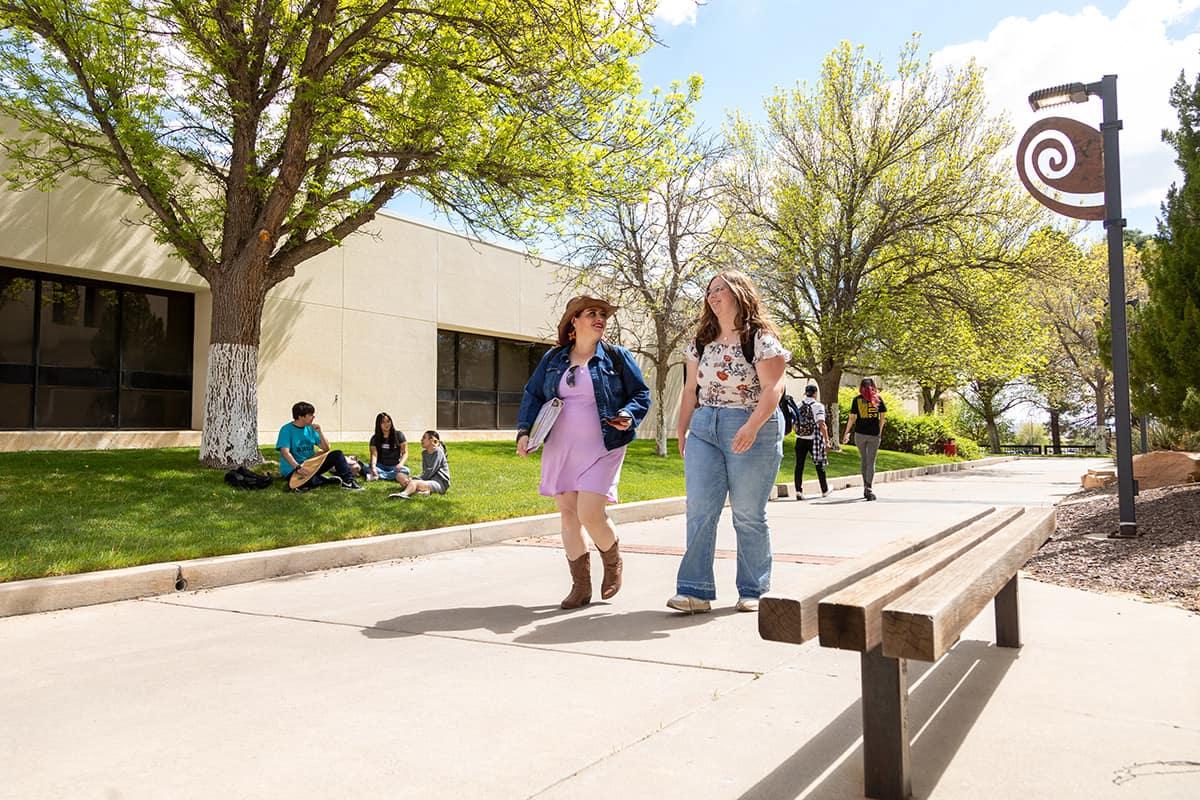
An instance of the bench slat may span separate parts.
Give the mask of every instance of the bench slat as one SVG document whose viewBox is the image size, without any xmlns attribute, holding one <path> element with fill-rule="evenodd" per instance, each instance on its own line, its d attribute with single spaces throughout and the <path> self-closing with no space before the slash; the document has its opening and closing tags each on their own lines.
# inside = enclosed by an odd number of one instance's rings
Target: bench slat
<svg viewBox="0 0 1200 800">
<path fill-rule="evenodd" d="M 991 514 L 940 540 L 879 570 L 844 588 L 823 598 L 819 603 L 818 624 L 821 646 L 866 652 L 882 643 L 881 611 L 886 604 L 904 594 L 964 553 L 1021 516 L 1026 509 L 1013 507 Z"/>
<path fill-rule="evenodd" d="M 906 594 L 888 604 L 883 611 L 883 652 L 886 657 L 936 661 L 958 640 L 962 631 L 1010 580 L 1055 529 L 1054 509 L 1032 508 L 1015 522 L 983 542 Z"/>
<path fill-rule="evenodd" d="M 823 571 L 803 587 L 799 595 L 795 597 L 768 593 L 761 598 L 758 617 L 760 635 L 763 639 L 788 643 L 801 644 L 816 637 L 818 633 L 818 603 L 824 597 L 849 585 L 878 569 L 894 562 L 930 545 L 995 512 L 995 507 L 990 507 L 941 531 L 925 536 L 904 537 L 887 543 L 857 558 Z"/>
</svg>

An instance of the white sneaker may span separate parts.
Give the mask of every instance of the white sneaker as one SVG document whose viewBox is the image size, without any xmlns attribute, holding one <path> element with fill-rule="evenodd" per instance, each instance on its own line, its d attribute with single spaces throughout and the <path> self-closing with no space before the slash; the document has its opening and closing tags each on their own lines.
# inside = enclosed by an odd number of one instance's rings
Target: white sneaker
<svg viewBox="0 0 1200 800">
<path fill-rule="evenodd" d="M 677 594 L 668 600 L 666 604 L 669 608 L 679 611 L 691 614 L 708 612 L 712 609 L 710 601 L 681 594 Z"/>
<path fill-rule="evenodd" d="M 805 500 L 804 496 L 801 493 L 797 493 L 795 497 L 796 502 L 797 501 L 803 501 Z"/>
<path fill-rule="evenodd" d="M 740 597 L 735 606 L 736 610 L 740 612 L 757 612 L 759 608 L 759 598 Z"/>
</svg>

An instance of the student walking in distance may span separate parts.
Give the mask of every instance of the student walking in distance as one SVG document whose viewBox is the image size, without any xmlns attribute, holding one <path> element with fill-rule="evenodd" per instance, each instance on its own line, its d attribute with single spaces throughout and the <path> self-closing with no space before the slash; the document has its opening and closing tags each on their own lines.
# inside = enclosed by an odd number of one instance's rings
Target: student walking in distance
<svg viewBox="0 0 1200 800">
<path fill-rule="evenodd" d="M 445 447 L 437 431 L 427 430 L 421 438 L 422 452 L 422 472 L 420 478 L 411 478 L 401 472 L 395 479 L 405 487 L 401 492 L 389 494 L 389 498 L 407 500 L 414 496 L 428 496 L 432 494 L 446 494 L 450 485 L 450 476 Z"/>
<path fill-rule="evenodd" d="M 811 454 L 819 482 L 822 497 L 829 495 L 828 483 L 825 469 L 828 459 L 827 453 L 830 442 L 824 406 L 816 398 L 818 387 L 814 384 L 808 384 L 805 388 L 805 396 L 797 407 L 795 450 L 796 457 L 794 475 L 794 479 L 797 501 L 804 500 L 802 488 L 806 458 Z"/>
<path fill-rule="evenodd" d="M 687 538 L 685 552 L 677 574 L 677 593 L 666 602 L 671 609 L 690 613 L 707 612 L 716 596 L 714 565 L 717 524 L 728 495 L 737 539 L 737 610 L 757 611 L 759 597 L 769 589 L 772 558 L 766 506 L 782 460 L 783 419 L 778 407 L 790 354 L 780 343 L 777 330 L 766 315 L 755 287 L 741 271 L 723 271 L 709 282 L 694 341 L 686 348 L 686 371 L 679 412 L 678 447 L 685 460 Z"/>
<path fill-rule="evenodd" d="M 616 532 L 606 512 L 606 504 L 616 502 L 620 472 L 627 446 L 650 407 L 650 393 L 631 351 L 602 341 L 609 319 L 618 308 L 602 299 L 581 296 L 570 299 L 558 325 L 558 346 L 545 353 L 526 386 L 518 417 L 517 452 L 521 457 L 529 454 L 529 432 L 543 404 L 560 397 L 564 405 L 545 443 L 541 463 L 540 495 L 553 497 L 561 515 L 562 539 L 572 583 L 570 591 L 560 604 L 564 610 L 586 606 L 591 600 L 590 555 L 581 530 L 585 528 L 598 549 L 603 566 L 601 597 L 608 600 L 621 589 L 623 564 Z"/>
<path fill-rule="evenodd" d="M 876 458 L 884 425 L 887 408 L 880 395 L 873 379 L 865 377 L 860 383 L 859 394 L 852 403 L 842 442 L 848 444 L 853 430 L 855 444 L 859 449 L 865 500 L 872 501 L 876 499 L 872 488 Z"/>
</svg>

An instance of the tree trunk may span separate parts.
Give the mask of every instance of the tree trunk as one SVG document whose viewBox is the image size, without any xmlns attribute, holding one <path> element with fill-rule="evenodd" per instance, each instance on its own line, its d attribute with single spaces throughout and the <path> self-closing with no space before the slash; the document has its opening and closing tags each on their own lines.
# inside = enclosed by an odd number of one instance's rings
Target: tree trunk
<svg viewBox="0 0 1200 800">
<path fill-rule="evenodd" d="M 662 364 L 655 364 L 654 399 L 656 426 L 656 455 L 665 458 L 669 456 L 668 445 L 668 432 L 665 426 L 666 409 L 665 392 L 669 375 L 670 364 L 668 360 Z"/>
<path fill-rule="evenodd" d="M 1052 448 L 1053 455 L 1061 455 L 1061 413 L 1059 409 L 1053 408 L 1049 410 L 1049 420 Z"/>
<path fill-rule="evenodd" d="M 1001 452 L 999 432 L 995 414 L 990 412 L 984 414 L 990 447 L 992 452 L 997 454 Z"/>
<path fill-rule="evenodd" d="M 943 392 L 935 387 L 922 385 L 920 388 L 922 401 L 922 413 L 926 415 L 931 415 L 937 412 L 937 405 Z"/>
<path fill-rule="evenodd" d="M 838 392 L 842 375 L 842 367 L 826 364 L 827 368 L 825 372 L 815 378 L 819 391 L 820 399 L 826 409 L 826 423 L 832 444 L 830 451 L 840 451 L 841 434 L 840 429 L 840 411 L 838 401 Z"/>
<path fill-rule="evenodd" d="M 206 466 L 227 469 L 240 465 L 255 465 L 264 461 L 258 447 L 257 362 L 262 313 L 266 291 L 264 282 L 235 274 L 215 276 L 210 281 L 213 297 L 213 308 L 200 462 Z"/>
</svg>

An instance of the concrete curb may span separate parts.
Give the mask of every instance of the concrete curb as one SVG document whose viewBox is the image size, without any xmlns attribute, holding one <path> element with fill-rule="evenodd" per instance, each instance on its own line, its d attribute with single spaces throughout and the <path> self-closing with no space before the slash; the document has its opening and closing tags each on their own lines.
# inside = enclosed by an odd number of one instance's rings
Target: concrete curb
<svg viewBox="0 0 1200 800">
<path fill-rule="evenodd" d="M 308 545 L 65 576 L 0 583 L 0 617 L 29 614 L 235 584 L 315 571 L 418 556 L 500 542 L 519 537 L 552 535 L 558 531 L 558 514 L 535 516 Z M 608 510 L 614 522 L 620 524 L 684 514 L 686 500 L 683 496 L 615 505 Z M 988 466 L 1017 459 L 1012 456 L 943 464 L 877 473 L 875 482 L 888 482 L 926 475 Z M 861 486 L 861 476 L 830 479 L 831 490 Z M 816 480 L 804 484 L 805 490 L 817 491 Z"/>
</svg>

